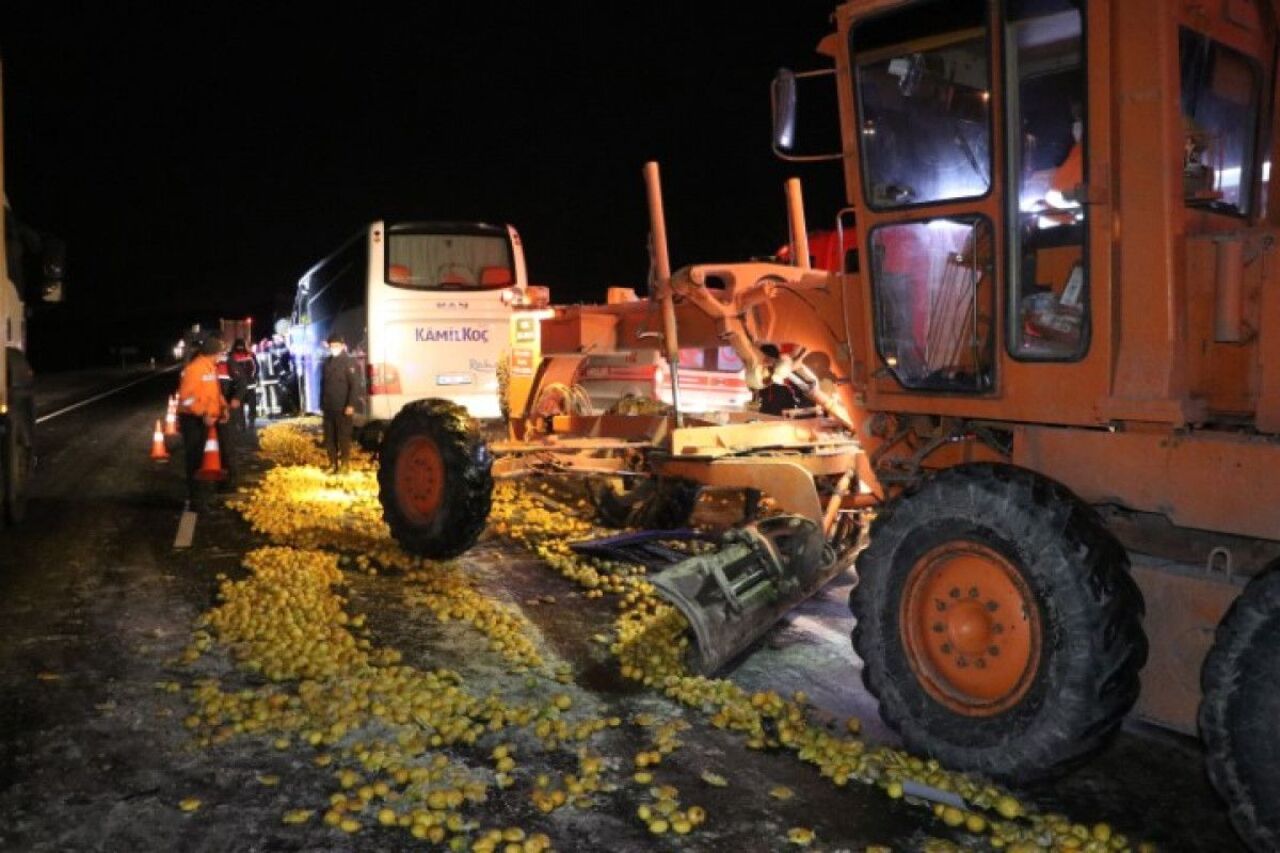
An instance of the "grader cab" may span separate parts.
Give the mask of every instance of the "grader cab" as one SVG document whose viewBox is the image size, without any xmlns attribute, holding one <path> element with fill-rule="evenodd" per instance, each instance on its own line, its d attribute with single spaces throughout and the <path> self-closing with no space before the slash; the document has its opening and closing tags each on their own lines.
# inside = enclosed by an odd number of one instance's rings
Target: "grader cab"
<svg viewBox="0 0 1280 853">
<path fill-rule="evenodd" d="M 774 84 L 775 147 L 785 158 L 822 159 L 796 147 L 797 97 L 812 76 L 830 75 L 837 89 L 847 207 L 837 218 L 838 258 L 859 261 L 830 272 L 773 264 L 704 265 L 669 271 L 656 170 L 649 181 L 656 284 L 644 308 L 600 306 L 615 350 L 658 349 L 671 377 L 673 410 L 634 414 L 597 410 L 580 392 L 586 352 L 543 359 L 508 440 L 490 445 L 432 408 L 388 431 L 381 471 L 385 514 L 400 542 L 425 555 L 459 554 L 482 529 L 493 475 L 582 474 L 602 482 L 600 506 L 634 526 L 683 524 L 693 485 L 760 490 L 775 498 L 782 515 L 726 535 L 719 552 L 672 566 L 654 582 L 689 617 L 706 669 L 725 663 L 785 611 L 855 559 L 860 582 L 851 599 L 864 681 L 908 746 L 951 765 L 1020 781 L 1061 771 L 1095 751 L 1129 714 L 1205 738 L 1209 771 L 1245 841 L 1258 850 L 1280 849 L 1280 728 L 1280 287 L 1270 169 L 1276 153 L 1278 9 L 1266 0 L 852 0 L 836 10 L 836 31 L 819 46 L 831 69 L 779 76 Z M 793 382 L 805 404 L 779 418 L 746 411 L 688 415 L 680 409 L 680 348 L 729 345 L 742 361 L 747 383 Z M 800 205 L 792 205 L 792 258 L 808 258 Z M 788 345 L 798 356 L 763 369 L 762 341 Z M 857 552 L 869 509 L 869 546 Z"/>
</svg>

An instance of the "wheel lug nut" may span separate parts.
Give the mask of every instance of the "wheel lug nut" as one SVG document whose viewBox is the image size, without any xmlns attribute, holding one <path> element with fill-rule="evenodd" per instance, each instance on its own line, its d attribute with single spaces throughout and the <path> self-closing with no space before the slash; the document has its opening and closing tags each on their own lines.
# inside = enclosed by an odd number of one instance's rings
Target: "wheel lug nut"
<svg viewBox="0 0 1280 853">
<path fill-rule="evenodd" d="M 950 643 L 943 643 L 940 649 L 942 653 L 948 655 L 952 652 L 953 648 Z"/>
<path fill-rule="evenodd" d="M 957 587 L 953 587 L 949 592 L 950 597 L 954 599 L 959 599 L 961 596 L 961 590 Z"/>
<path fill-rule="evenodd" d="M 975 586 L 971 586 L 968 591 L 968 596 L 971 598 L 979 598 L 979 589 Z"/>
<path fill-rule="evenodd" d="M 994 657 L 999 656 L 1000 652 L 999 647 L 995 645 L 990 645 L 987 650 L 988 654 Z"/>
<path fill-rule="evenodd" d="M 999 606 L 997 602 L 993 600 L 988 600 L 985 605 L 986 610 L 993 613 L 997 610 Z"/>
<path fill-rule="evenodd" d="M 941 622 L 935 622 L 932 627 L 933 632 L 938 633 L 943 633 L 945 630 L 945 625 Z"/>
</svg>

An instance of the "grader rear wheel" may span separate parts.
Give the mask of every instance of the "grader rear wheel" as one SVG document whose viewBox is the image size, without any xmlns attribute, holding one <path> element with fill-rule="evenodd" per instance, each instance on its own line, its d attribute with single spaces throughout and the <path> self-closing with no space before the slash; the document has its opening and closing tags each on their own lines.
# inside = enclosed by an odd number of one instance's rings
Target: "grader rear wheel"
<svg viewBox="0 0 1280 853">
<path fill-rule="evenodd" d="M 384 518 L 398 543 L 413 554 L 439 559 L 451 558 L 468 550 L 483 530 L 491 507 L 493 481 L 490 471 L 492 463 L 486 444 L 462 407 L 445 400 L 429 399 L 408 403 L 387 427 L 379 455 L 378 484 Z"/>
<path fill-rule="evenodd" d="M 1280 640 L 1280 566 L 1251 581 L 1221 623 L 1202 673 L 1203 698 L 1200 711 L 1200 729 L 1206 745 L 1206 761 L 1211 781 L 1227 804 L 1234 828 L 1254 851 L 1280 850 L 1280 791 L 1275 782 L 1280 760 Z"/>
<path fill-rule="evenodd" d="M 957 768 L 977 770 L 1000 778 L 1025 780 L 1048 775 L 1092 753 L 1115 730 L 1138 695 L 1138 672 L 1146 658 L 1146 640 L 1141 629 L 1142 597 L 1127 572 L 1127 557 L 1091 510 L 1057 483 L 1012 466 L 983 464 L 948 469 L 886 507 L 872 525 L 869 547 L 857 558 L 861 582 L 849 602 L 857 620 L 853 643 L 864 662 L 863 681 L 880 700 L 882 717 L 901 734 L 907 746 Z"/>
</svg>

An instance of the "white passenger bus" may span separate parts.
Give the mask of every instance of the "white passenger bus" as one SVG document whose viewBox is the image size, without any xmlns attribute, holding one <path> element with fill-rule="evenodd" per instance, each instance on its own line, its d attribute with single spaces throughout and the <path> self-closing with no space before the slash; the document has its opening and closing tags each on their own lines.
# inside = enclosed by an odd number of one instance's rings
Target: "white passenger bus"
<svg viewBox="0 0 1280 853">
<path fill-rule="evenodd" d="M 342 333 L 352 354 L 362 365 L 368 385 L 356 412 L 356 426 L 376 430 L 390 421 L 406 402 L 431 397 L 447 399 L 465 407 L 474 418 L 496 418 L 500 414 L 497 366 L 509 343 L 512 312 L 529 301 L 525 264 L 520 239 L 514 227 L 469 223 L 415 222 L 389 224 L 375 221 L 306 272 L 297 285 L 289 343 L 299 381 L 299 397 L 304 411 L 319 411 L 321 368 L 330 331 Z"/>
</svg>

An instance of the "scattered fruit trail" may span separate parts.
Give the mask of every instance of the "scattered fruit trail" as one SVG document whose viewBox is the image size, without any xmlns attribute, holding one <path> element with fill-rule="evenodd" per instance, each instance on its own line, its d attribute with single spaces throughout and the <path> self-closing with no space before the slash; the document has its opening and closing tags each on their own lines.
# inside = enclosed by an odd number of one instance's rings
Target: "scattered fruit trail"
<svg viewBox="0 0 1280 853">
<path fill-rule="evenodd" d="M 454 850 L 538 851 L 552 849 L 552 838 L 517 826 L 483 827 L 467 816 L 468 807 L 494 797 L 519 805 L 503 812 L 534 822 L 561 809 L 587 809 L 618 793 L 635 803 L 636 815 L 655 836 L 695 839 L 714 827 L 703 806 L 683 803 L 676 787 L 655 784 L 654 768 L 681 744 L 678 735 L 690 724 L 639 713 L 625 723 L 648 731 L 652 748 L 627 756 L 609 754 L 609 731 L 625 725 L 620 717 L 594 713 L 589 694 L 571 695 L 569 669 L 548 666 L 539 650 L 538 631 L 519 610 L 485 595 L 457 562 L 438 563 L 407 555 L 390 538 L 381 518 L 372 463 L 360 455 L 348 474 L 325 475 L 313 423 L 295 420 L 263 429 L 261 451 L 276 466 L 231 504 L 269 544 L 246 555 L 247 578 L 220 578 L 219 604 L 200 619 L 182 661 L 194 667 L 206 653 L 229 651 L 238 671 L 234 676 L 195 678 L 189 688 L 194 711 L 185 720 L 200 745 L 215 746 L 241 736 L 265 738 L 280 750 L 310 749 L 312 762 L 333 772 L 335 787 L 328 801 L 285 811 L 282 822 L 301 825 L 317 818 L 346 834 L 387 827 Z M 660 691 L 757 750 L 790 750 L 839 787 L 854 781 L 879 787 L 888 796 L 929 808 L 957 842 L 931 838 L 924 848 L 933 851 L 986 848 L 1019 851 L 1131 849 L 1128 841 L 1103 823 L 1090 827 L 1054 814 L 1028 813 L 1008 791 L 902 752 L 862 742 L 856 718 L 841 736 L 809 721 L 804 694 L 749 693 L 729 681 L 688 675 L 683 664 L 689 641 L 681 614 L 657 597 L 639 565 L 580 558 L 567 544 L 594 535 L 596 529 L 561 501 L 507 483 L 496 488 L 490 531 L 520 545 L 582 589 L 585 598 L 615 597 L 617 611 L 610 646 L 623 676 Z M 478 695 L 458 671 L 407 666 L 396 649 L 376 646 L 361 615 L 348 613 L 344 569 L 372 574 L 394 569 L 408 605 L 427 608 L 441 622 L 459 621 L 480 633 L 490 652 L 513 674 L 512 689 Z M 961 795 L 967 808 L 944 807 L 903 796 L 908 780 Z M 823 844 L 808 827 L 790 827 L 777 846 Z M 701 781 L 716 787 L 728 781 L 709 770 Z M 769 794 L 782 801 L 792 792 L 777 787 Z M 200 808 L 192 797 L 179 804 L 186 811 Z"/>
</svg>

